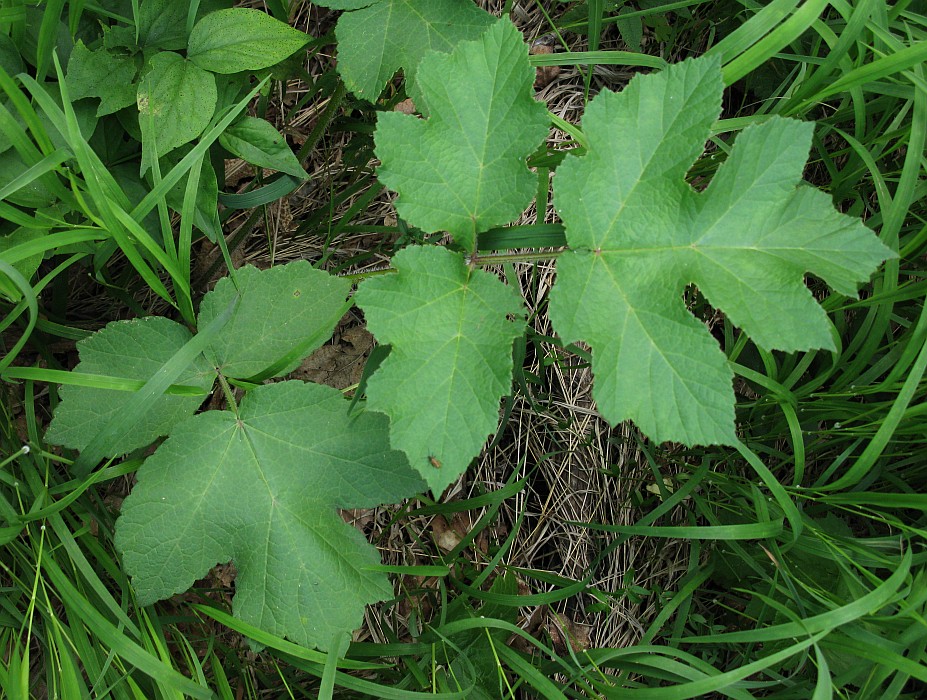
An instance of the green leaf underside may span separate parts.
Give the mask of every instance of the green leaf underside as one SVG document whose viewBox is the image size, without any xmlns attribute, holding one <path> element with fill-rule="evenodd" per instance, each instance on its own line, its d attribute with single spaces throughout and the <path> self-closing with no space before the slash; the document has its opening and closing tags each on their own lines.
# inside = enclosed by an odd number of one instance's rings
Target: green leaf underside
<svg viewBox="0 0 927 700">
<path fill-rule="evenodd" d="M 393 593 L 387 576 L 363 568 L 380 563 L 376 549 L 369 545 L 358 530 L 346 525 L 334 509 L 370 507 L 419 493 L 423 485 L 399 453 L 388 449 L 386 418 L 369 412 L 353 418 L 347 415 L 347 403 L 336 389 L 293 381 L 256 387 L 243 398 L 238 418 L 229 411 L 209 411 L 182 422 L 138 471 L 138 483 L 124 503 L 116 529 L 116 543 L 142 606 L 184 591 L 216 564 L 232 561 L 238 570 L 233 611 L 238 618 L 303 645 L 325 649 L 336 633 L 348 633 L 361 623 L 364 605 L 389 598 Z"/>
<path fill-rule="evenodd" d="M 75 101 L 89 97 L 100 98 L 100 104 L 97 110 L 97 116 L 104 116 L 136 103 L 137 89 L 133 82 L 137 71 L 135 59 L 129 56 L 119 56 L 102 49 L 90 51 L 81 40 L 75 44 L 68 63 L 67 83 L 71 99 Z"/>
<path fill-rule="evenodd" d="M 95 374 L 147 381 L 192 337 L 186 328 L 164 317 L 148 317 L 140 319 L 112 322 L 103 329 L 77 344 L 81 361 L 73 371 L 80 373 Z M 134 393 L 67 385 L 59 389 L 61 399 L 46 434 L 48 442 L 81 451 L 95 436 L 133 397 Z M 147 445 L 170 431 L 173 426 L 194 413 L 205 398 L 164 395 L 154 402 L 144 417 L 116 442 L 107 455 L 116 456 Z M 199 387 L 207 394 L 215 379 L 215 371 L 201 356 L 178 378 L 177 383 Z"/>
<path fill-rule="evenodd" d="M 251 378 L 291 354 L 295 355 L 273 376 L 280 376 L 295 369 L 301 359 L 326 342 L 345 309 L 346 298 L 351 288 L 350 282 L 314 268 L 307 261 L 296 261 L 264 271 L 249 265 L 235 271 L 236 278 L 242 298 L 232 317 L 205 354 L 226 377 Z M 235 286 L 229 277 L 218 282 L 214 290 L 203 299 L 197 325 L 204 327 L 227 307 L 237 293 Z"/>
<path fill-rule="evenodd" d="M 149 64 L 150 69 L 143 77 L 138 87 L 137 101 L 139 112 L 139 122 L 145 150 L 143 161 L 143 173 L 149 166 L 153 156 L 159 157 L 199 136 L 209 123 L 217 103 L 217 90 L 214 76 L 198 67 L 178 54 L 164 51 L 153 56 Z"/>
<path fill-rule="evenodd" d="M 258 10 L 246 8 L 230 8 L 210 13 L 197 23 L 190 34 L 187 55 L 190 60 L 201 68 L 215 73 L 228 74 L 246 71 L 256 71 L 277 64 L 306 45 L 310 39 L 308 35 Z"/>
<path fill-rule="evenodd" d="M 524 329 L 522 301 L 515 291 L 488 273 L 468 268 L 459 254 L 437 247 L 409 247 L 396 254 L 392 261 L 398 274 L 368 279 L 361 284 L 354 299 L 364 311 L 369 328 L 381 343 L 392 344 L 391 353 L 367 384 L 368 408 L 389 414 L 391 446 L 405 452 L 411 465 L 423 475 L 433 493 L 438 494 L 464 470 L 498 424 L 499 399 L 511 388 L 512 342 Z"/>
<path fill-rule="evenodd" d="M 533 99 L 534 70 L 529 66 L 526 47 L 518 30 L 508 21 L 496 22 L 478 41 L 461 43 L 451 54 L 430 53 L 420 64 L 418 78 L 427 120 L 395 112 L 380 113 L 375 138 L 377 156 L 382 160 L 377 176 L 386 185 L 400 194 L 395 205 L 400 215 L 419 228 L 429 232 L 447 230 L 464 249 L 474 249 L 477 233 L 496 225 L 508 223 L 524 212 L 536 190 L 536 176 L 528 170 L 525 160 L 547 136 L 549 126 L 545 107 Z"/>
<path fill-rule="evenodd" d="M 245 118 L 227 128 L 219 137 L 219 143 L 231 153 L 254 165 L 286 173 L 299 178 L 309 178 L 283 136 L 267 120 L 250 117 Z"/>
<path fill-rule="evenodd" d="M 584 157 L 568 156 L 558 170 L 555 199 L 571 249 L 557 260 L 557 281 L 551 293 L 550 317 L 565 343 L 583 339 L 593 348 L 594 393 L 600 412 L 613 424 L 630 418 L 655 441 L 673 440 L 689 444 L 729 444 L 735 442 L 732 374 L 725 357 L 705 325 L 690 314 L 683 303 L 684 286 L 693 282 L 711 303 L 765 348 L 789 351 L 833 347 L 828 318 L 802 281 L 805 272 L 814 273 L 842 294 L 853 295 L 881 261 L 893 255 L 863 223 L 838 213 L 824 193 L 800 184 L 814 125 L 778 118 L 745 129 L 706 190 L 698 194 L 684 180 L 719 115 L 723 87 L 717 59 L 688 60 L 654 75 L 636 77 L 619 95 L 606 90 L 590 103 L 582 122 L 590 146 Z"/>
<path fill-rule="evenodd" d="M 356 10 L 342 14 L 335 29 L 338 45 L 338 69 L 349 90 L 359 97 L 373 101 L 378 97 L 385 85 L 399 69 L 404 70 L 407 82 L 412 83 L 419 62 L 428 51 L 450 52 L 460 41 L 476 39 L 496 18 L 479 8 L 469 0 L 372 0 L 368 2 L 353 2 L 349 0 L 323 0 L 317 4 L 335 9 Z"/>
</svg>

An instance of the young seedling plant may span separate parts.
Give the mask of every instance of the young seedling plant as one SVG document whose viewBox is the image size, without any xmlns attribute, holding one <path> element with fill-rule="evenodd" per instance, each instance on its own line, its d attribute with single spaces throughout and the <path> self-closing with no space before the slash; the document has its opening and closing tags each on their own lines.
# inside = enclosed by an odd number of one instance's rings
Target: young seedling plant
<svg viewBox="0 0 927 700">
<path fill-rule="evenodd" d="M 429 51 L 389 45 L 405 34 L 380 23 L 395 8 L 438 6 L 430 0 L 327 1 L 321 4 L 344 10 L 337 29 L 344 81 L 360 96 L 373 99 L 396 69 L 403 68 L 422 117 L 381 112 L 375 135 L 380 180 L 397 194 L 397 212 L 425 232 L 449 232 L 453 245 L 410 245 L 394 255 L 392 273 L 367 278 L 349 301 L 350 283 L 299 261 L 263 271 L 248 267 L 235 271 L 202 300 L 194 332 L 160 317 L 113 323 L 80 344 L 78 372 L 172 386 L 130 424 L 124 415 L 136 410 L 132 393 L 67 385 L 48 433 L 49 440 L 85 452 L 104 430 L 110 436 L 104 456 L 115 457 L 167 436 L 138 471 L 138 483 L 124 503 L 115 536 L 140 602 L 149 603 L 185 590 L 217 563 L 233 561 L 238 570 L 233 612 L 245 621 L 299 643 L 324 649 L 360 623 L 363 606 L 393 595 L 374 550 L 335 510 L 391 503 L 429 488 L 436 497 L 463 472 L 497 426 L 499 399 L 512 389 L 512 342 L 525 331 L 523 303 L 515 289 L 480 267 L 479 235 L 519 217 L 537 189 L 526 160 L 548 137 L 549 116 L 533 95 L 527 45 L 513 24 L 449 3 L 468 16 Z M 862 222 L 837 212 L 827 195 L 801 181 L 815 125 L 776 117 L 744 129 L 707 187 L 698 192 L 685 180 L 720 114 L 723 86 L 720 62 L 708 57 L 681 62 L 655 74 L 636 76 L 620 94 L 605 90 L 591 101 L 580 125 L 587 147 L 569 153 L 556 171 L 554 197 L 569 246 L 557 256 L 557 280 L 550 297 L 550 317 L 563 342 L 583 341 L 591 347 L 597 409 L 612 424 L 631 419 L 650 439 L 694 444 L 738 444 L 731 368 L 714 337 L 683 303 L 688 284 L 767 350 L 834 349 L 830 321 L 803 281 L 809 272 L 850 297 L 891 252 Z M 300 381 L 277 381 L 326 340 L 351 302 L 363 310 L 370 330 L 391 351 L 366 384 L 366 401 L 354 407 L 335 389 Z M 195 413 L 216 383 L 227 407 Z M 382 31 L 382 51 L 363 52 L 370 25 Z"/>
</svg>

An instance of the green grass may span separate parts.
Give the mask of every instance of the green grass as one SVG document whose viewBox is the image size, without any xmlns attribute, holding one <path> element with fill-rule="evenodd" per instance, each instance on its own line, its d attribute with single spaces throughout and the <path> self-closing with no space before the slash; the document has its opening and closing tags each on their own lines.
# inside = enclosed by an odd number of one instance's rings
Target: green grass
<svg viewBox="0 0 927 700">
<path fill-rule="evenodd" d="M 590 530 L 603 531 L 599 559 L 641 537 L 684 541 L 685 569 L 670 591 L 642 588 L 635 594 L 655 602 L 636 645 L 585 649 L 553 639 L 545 629 L 525 632 L 518 610 L 581 598 L 608 602 L 613 592 L 539 568 L 516 570 L 508 565 L 532 474 L 451 504 L 416 503 L 393 515 L 392 525 L 448 573 L 420 568 L 403 577 L 402 594 L 369 613 L 379 639 L 347 644 L 341 657 L 305 650 L 230 617 L 227 592 L 207 581 L 185 597 L 139 609 L 112 543 L 113 521 L 141 456 L 87 474 L 93 454 L 76 466 L 43 445 L 41 428 L 55 402 L 39 375 L 4 375 L 0 443 L 0 698 L 344 697 L 791 698 L 919 699 L 927 685 L 927 428 L 927 312 L 927 176 L 927 7 L 921 2 L 799 0 L 638 3 L 619 16 L 613 2 L 543 3 L 550 33 L 587 32 L 589 49 L 564 58 L 581 68 L 586 93 L 595 89 L 594 61 L 638 68 L 711 52 L 723 57 L 730 98 L 714 139 L 722 151 L 743 127 L 774 114 L 818 121 L 808 180 L 831 193 L 840 210 L 862 218 L 901 257 L 888 262 L 855 300 L 809 282 L 834 322 L 838 353 L 767 354 L 724 320 L 713 326 L 737 373 L 742 446 L 688 450 L 642 444 L 659 495 L 641 491 L 636 527 L 588 522 Z M 0 259 L 0 268 L 20 290 L 22 300 L 0 303 L 4 341 L 0 372 L 18 362 L 63 370 L 51 347 L 86 333 L 66 303 L 68 275 L 89 272 L 110 289 L 119 313 L 144 311 L 151 299 L 189 321 L 195 298 L 190 275 L 195 235 L 186 222 L 174 232 L 164 207 L 166 190 L 196 171 L 223 126 L 219 122 L 142 203 L 132 204 L 79 130 L 73 108 L 53 105 L 40 80 L 1 78 L 0 128 L 30 169 L 2 190 L 0 218 L 49 232 L 47 236 Z M 346 131 L 355 137 L 342 156 L 345 174 L 298 225 L 296 236 L 322 240 L 323 259 L 342 270 L 377 257 L 377 248 L 341 255 L 344 238 L 373 230 L 358 220 L 381 192 L 371 176 L 371 106 L 352 101 L 329 73 L 309 95 L 331 101 L 306 140 L 305 152 L 326 150 L 329 135 Z M 480 514 L 466 538 L 447 552 L 436 548 L 416 523 L 458 510 Z M 651 38 L 641 56 L 603 55 L 600 37 L 618 22 L 624 37 L 635 20 Z M 5 199 L 40 182 L 70 206 L 68 215 L 13 206 Z M 53 21 L 42 22 L 37 49 L 38 74 L 55 75 Z M 253 199 L 232 206 L 257 206 L 236 241 L 260 223 L 273 194 L 256 186 Z M 31 283 L 9 267 L 36 252 L 48 257 Z M 24 29 L 22 7 L 1 7 L 0 20 L 12 37 Z M 547 388 L 525 376 L 520 389 L 544 413 Z M 158 212 L 164 244 L 152 239 L 140 223 L 150 211 Z M 506 505 L 518 513 L 504 538 L 492 535 Z M 68 148 L 56 147 L 37 109 L 46 112 Z M 67 17 L 66 2 L 49 2 L 45 18 Z M 492 542 L 485 554 L 470 546 L 483 532 Z M 545 353 L 547 338 L 533 338 L 526 352 Z M 696 172 L 709 177 L 716 163 L 705 159 Z M 398 225 L 373 232 L 414 235 Z M 286 16 L 285 3 L 269 3 L 272 13 Z M 104 240 L 103 254 L 86 246 Z M 195 193 L 187 188 L 186 215 Z"/>
</svg>

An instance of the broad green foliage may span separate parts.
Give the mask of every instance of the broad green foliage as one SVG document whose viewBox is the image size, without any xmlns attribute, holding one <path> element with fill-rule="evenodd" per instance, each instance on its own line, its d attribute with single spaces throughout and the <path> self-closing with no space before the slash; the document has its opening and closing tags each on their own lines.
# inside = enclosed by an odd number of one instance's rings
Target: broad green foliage
<svg viewBox="0 0 927 700">
<path fill-rule="evenodd" d="M 78 373 L 119 377 L 125 379 L 148 380 L 192 337 L 186 328 L 168 319 L 160 317 L 147 317 L 142 319 L 112 322 L 102 330 L 78 343 L 80 362 L 74 370 Z M 60 390 L 61 401 L 46 434 L 46 441 L 79 450 L 83 449 L 109 420 L 118 414 L 133 396 L 128 392 L 80 386 L 63 386 Z M 107 454 L 113 457 L 147 445 L 157 438 L 167 434 L 178 422 L 191 415 L 202 403 L 215 380 L 215 370 L 204 358 L 200 357 L 176 382 L 202 389 L 202 396 L 165 395 L 152 405 L 144 417 L 110 447 Z"/>
<path fill-rule="evenodd" d="M 137 89 L 134 82 L 138 70 L 135 59 L 131 56 L 121 55 L 101 49 L 90 51 L 81 40 L 74 45 L 68 68 L 67 82 L 71 99 L 78 100 L 90 97 L 100 98 L 100 104 L 97 110 L 97 116 L 104 116 L 136 103 Z"/>
<path fill-rule="evenodd" d="M 138 31 L 138 44 L 143 47 L 155 47 L 168 50 L 179 50 L 185 48 L 187 44 L 186 22 L 190 8 L 189 4 L 175 0 L 144 0 L 139 4 L 137 25 Z"/>
<path fill-rule="evenodd" d="M 334 9 L 353 10 L 340 16 L 336 30 L 338 45 L 338 69 L 348 88 L 359 97 L 372 101 L 377 98 L 388 80 L 400 69 L 404 71 L 407 82 L 411 82 L 419 62 L 428 51 L 450 52 L 460 41 L 477 38 L 496 18 L 480 9 L 469 0 L 321 0 L 316 4 Z"/>
<path fill-rule="evenodd" d="M 197 396 L 165 395 L 105 452 L 114 456 L 169 436 L 138 472 L 139 483 L 124 503 L 116 541 L 143 605 L 184 590 L 217 563 L 233 561 L 239 570 L 234 607 L 240 618 L 303 644 L 325 648 L 336 633 L 347 633 L 359 624 L 363 606 L 393 594 L 386 576 L 366 570 L 379 559 L 358 531 L 344 524 L 334 509 L 370 507 L 416 494 L 426 486 L 400 452 L 390 449 L 387 418 L 372 412 L 349 415 L 349 403 L 336 389 L 294 381 L 258 386 L 246 394 L 239 407 L 191 416 L 212 386 L 218 367 L 225 376 L 249 377 L 262 371 L 268 376 L 281 373 L 327 339 L 345 309 L 350 284 L 299 261 L 265 271 L 249 267 L 236 271 L 237 290 L 228 278 L 204 298 L 198 322 L 203 328 L 236 303 L 229 319 L 201 357 L 176 382 L 201 390 Z M 105 382 L 107 376 L 143 380 L 156 374 L 193 337 L 186 328 L 166 318 L 154 317 L 114 323 L 79 344 L 81 362 L 75 370 L 89 381 Z M 82 450 L 133 397 L 132 392 L 76 386 L 62 387 L 62 398 L 46 437 L 51 442 Z"/>
<path fill-rule="evenodd" d="M 369 328 L 381 342 L 393 345 L 390 354 L 367 384 L 368 407 L 391 416 L 390 435 L 392 447 L 405 451 L 411 465 L 423 475 L 430 489 L 437 495 L 463 471 L 482 448 L 488 434 L 497 429 L 500 398 L 510 390 L 512 367 L 512 341 L 524 331 L 522 302 L 514 290 L 484 271 L 470 269 L 459 254 L 437 247 L 406 248 L 395 255 L 392 262 L 399 274 L 368 279 L 359 288 L 355 299 L 365 313 Z"/>
<path fill-rule="evenodd" d="M 188 58 L 202 69 L 223 74 L 260 70 L 280 62 L 307 44 L 310 39 L 307 35 L 258 10 L 243 8 L 232 8 L 210 13 L 195 25 L 190 35 L 187 50 Z"/>
<path fill-rule="evenodd" d="M 266 376 L 278 376 L 293 368 L 300 360 L 325 341 L 344 312 L 350 283 L 313 268 L 308 262 L 298 261 L 264 271 L 249 266 L 236 271 L 241 297 L 231 318 L 207 350 L 176 383 L 201 388 L 205 396 L 215 380 L 217 367 L 226 377 L 248 378 L 270 369 Z M 166 318 L 152 317 L 138 320 L 115 322 L 78 344 L 81 360 L 74 372 L 139 380 L 147 380 L 192 337 L 186 328 Z M 81 450 L 132 396 L 130 392 L 79 386 L 64 386 L 60 391 L 62 399 L 46 436 L 50 442 Z M 168 433 L 177 422 L 193 413 L 205 397 L 166 395 L 150 408 L 142 421 L 108 450 L 112 457 L 149 444 L 155 439 Z M 204 328 L 230 304 L 238 293 L 229 277 L 224 279 L 203 300 L 197 322 Z"/>
<path fill-rule="evenodd" d="M 397 211 L 411 223 L 427 231 L 448 230 L 465 250 L 474 249 L 477 233 L 517 218 L 530 202 L 536 190 L 536 177 L 526 168 L 525 159 L 545 140 L 549 128 L 545 107 L 533 99 L 534 72 L 528 62 L 526 46 L 519 31 L 508 21 L 499 21 L 475 41 L 462 43 L 450 54 L 431 53 L 420 62 L 418 80 L 427 121 L 396 112 L 380 113 L 376 134 L 376 153 L 382 164 L 377 174 L 381 181 L 400 195 L 396 202 Z"/>
<path fill-rule="evenodd" d="M 309 177 L 281 134 L 268 121 L 247 116 L 226 129 L 219 137 L 219 143 L 231 153 L 254 165 L 286 173 L 305 180 Z"/>
<path fill-rule="evenodd" d="M 631 418 L 654 441 L 673 440 L 691 444 L 735 442 L 732 372 L 710 331 L 687 311 L 682 297 L 685 286 L 693 282 L 712 304 L 766 348 L 789 351 L 833 347 L 828 319 L 802 282 L 806 271 L 819 276 L 842 294 L 854 295 L 858 284 L 892 253 L 859 221 L 836 212 L 827 196 L 800 183 L 814 125 L 776 118 L 742 131 L 729 157 L 705 192 L 696 192 L 684 180 L 720 112 L 722 84 L 718 60 L 707 58 L 683 62 L 656 75 L 635 78 L 620 94 L 605 91 L 589 104 L 582 122 L 589 144 L 587 156 L 567 158 L 556 173 L 556 202 L 571 250 L 559 258 L 550 307 L 551 320 L 565 342 L 584 340 L 592 346 L 595 395 L 600 411 L 612 423 Z"/>
<path fill-rule="evenodd" d="M 217 104 L 217 90 L 214 76 L 176 53 L 164 51 L 156 54 L 149 63 L 148 71 L 139 83 L 137 98 L 140 128 L 146 153 L 150 159 L 155 152 L 158 157 L 198 137 L 209 123 Z"/>
<path fill-rule="evenodd" d="M 141 0 L 133 26 L 100 22 L 102 37 L 85 31 L 74 46 L 65 77 L 77 113 L 95 109 L 98 117 L 118 114 L 102 126 L 110 133 L 122 130 L 143 143 L 140 175 L 136 183 L 121 183 L 134 191 L 149 190 L 155 178 L 143 179 L 156 157 L 175 165 L 180 150 L 203 137 L 209 125 L 245 96 L 253 82 L 249 72 L 263 70 L 286 59 L 309 41 L 309 36 L 264 13 L 251 9 L 223 7 L 229 0 L 210 0 L 197 4 L 195 17 L 190 16 L 191 6 L 173 0 Z M 271 168 L 303 179 L 307 176 L 283 138 L 270 124 L 245 116 L 218 136 L 228 151 L 260 167 Z M 200 177 L 194 225 L 214 240 L 218 230 L 216 176 L 207 159 Z M 180 210 L 186 181 L 179 183 L 168 198 L 171 209 Z M 116 147 L 124 152 L 110 154 L 120 164 L 134 157 L 134 147 Z M 37 206 L 44 201 L 35 196 L 22 200 L 23 206 Z M 0 132 L 0 153 L 8 146 L 6 137 Z M 87 98 L 99 99 L 97 106 L 79 102 Z M 116 145 L 120 139 L 107 135 L 105 142 Z M 93 129 L 82 129 L 85 137 L 90 139 Z M 54 94 L 55 82 L 44 87 Z M 168 169 L 163 161 L 160 173 L 164 176 Z"/>
<path fill-rule="evenodd" d="M 388 448 L 386 419 L 371 413 L 349 418 L 346 401 L 336 389 L 298 382 L 286 382 L 258 387 L 246 395 L 238 411 L 209 411 L 180 424 L 138 472 L 138 484 L 123 504 L 115 540 L 142 605 L 185 590 L 217 563 L 234 562 L 238 572 L 233 609 L 239 618 L 301 644 L 326 648 L 336 633 L 346 633 L 360 625 L 364 605 L 390 597 L 393 592 L 386 575 L 365 569 L 379 563 L 379 556 L 357 530 L 345 524 L 335 509 L 369 507 L 417 493 L 422 486 L 401 455 Z"/>
<path fill-rule="evenodd" d="M 234 280 L 225 277 L 203 300 L 198 318 L 199 328 L 207 325 L 240 293 L 241 299 L 231 319 L 205 353 L 224 376 L 237 378 L 250 378 L 262 373 L 264 377 L 279 376 L 295 368 L 298 362 L 330 337 L 335 325 L 348 308 L 345 301 L 351 286 L 348 281 L 315 269 L 307 261 L 297 261 L 263 271 L 249 265 L 236 271 Z"/>
</svg>

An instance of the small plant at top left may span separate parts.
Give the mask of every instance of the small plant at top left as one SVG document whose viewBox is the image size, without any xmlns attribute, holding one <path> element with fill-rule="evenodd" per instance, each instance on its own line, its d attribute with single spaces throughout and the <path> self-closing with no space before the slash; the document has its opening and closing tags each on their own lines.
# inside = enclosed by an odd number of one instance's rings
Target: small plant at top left
<svg viewBox="0 0 927 700">
<path fill-rule="evenodd" d="M 143 0 L 138 3 L 116 2 L 103 7 L 61 2 L 57 14 L 49 7 L 19 7 L 9 13 L 8 33 L 0 33 L 0 262 L 14 269 L 0 283 L 0 295 L 15 302 L 36 293 L 52 280 L 43 278 L 33 290 L 25 289 L 45 255 L 66 252 L 92 264 L 92 275 L 111 285 L 107 266 L 114 252 L 120 249 L 138 277 L 192 325 L 195 319 L 190 283 L 191 249 L 195 230 L 215 241 L 222 230 L 217 206 L 225 158 L 236 157 L 279 174 L 281 195 L 309 177 L 283 137 L 270 123 L 245 113 L 250 100 L 268 86 L 270 78 L 299 68 L 300 52 L 312 38 L 262 11 L 232 7 L 228 0 L 182 3 L 175 0 Z M 170 213 L 180 214 L 178 226 Z M 0 370 L 14 359 L 8 355 Z"/>
</svg>

